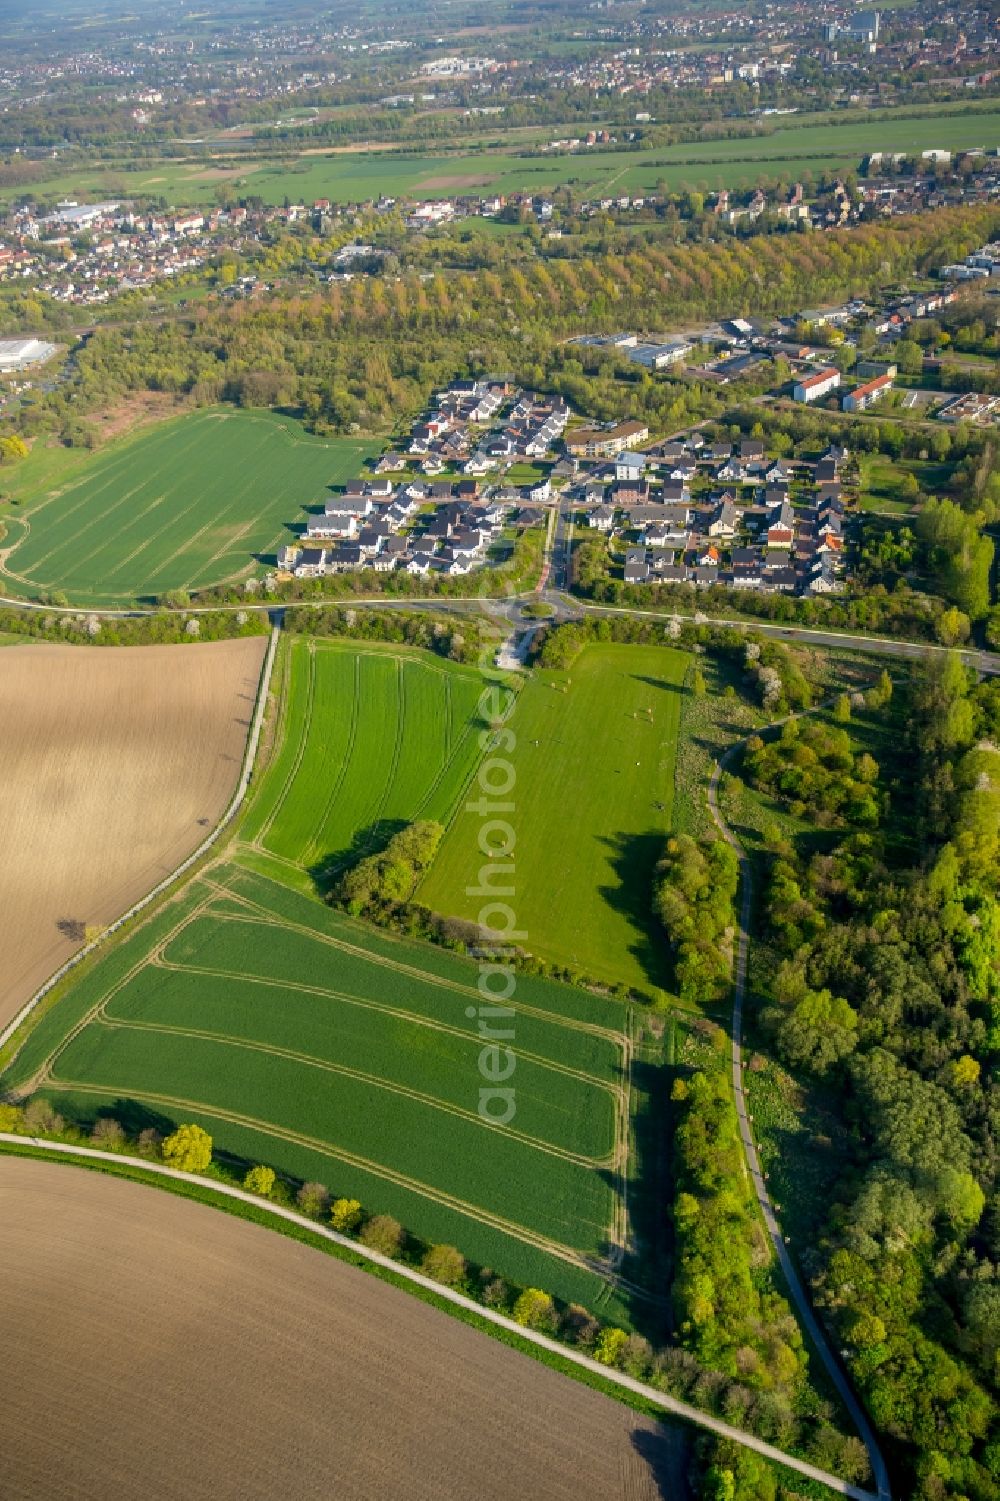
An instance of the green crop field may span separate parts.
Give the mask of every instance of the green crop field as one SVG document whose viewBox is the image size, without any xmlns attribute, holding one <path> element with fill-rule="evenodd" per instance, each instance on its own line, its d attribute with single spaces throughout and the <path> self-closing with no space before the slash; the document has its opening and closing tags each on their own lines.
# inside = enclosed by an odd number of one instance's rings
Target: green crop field
<svg viewBox="0 0 1000 1501">
<path fill-rule="evenodd" d="M 650 912 L 652 873 L 671 823 L 675 749 L 687 656 L 665 647 L 587 646 L 568 673 L 535 672 L 520 694 L 510 725 L 516 735 L 514 813 L 507 814 L 517 833 L 515 895 L 511 900 L 528 951 L 606 982 L 623 983 L 642 993 L 668 985 L 664 943 L 653 933 Z M 482 862 L 478 851 L 479 815 L 464 809 L 454 818 L 438 856 L 418 893 L 418 899 L 439 913 L 475 919 L 479 901 L 465 894 Z"/>
<path fill-rule="evenodd" d="M 360 441 L 311 439 L 296 423 L 270 415 L 211 409 L 175 418 L 112 445 L 83 461 L 60 462 L 44 450 L 26 460 L 11 492 L 21 505 L 0 511 L 8 530 L 0 584 L 10 593 L 65 592 L 73 603 L 98 606 L 124 603 L 178 589 L 198 589 L 249 573 L 258 556 L 267 556 L 290 537 L 289 524 L 304 521 L 303 508 L 322 502 L 329 488 L 357 475 L 374 448 Z"/>
<path fill-rule="evenodd" d="M 619 1002 L 539 979 L 520 979 L 514 1004 L 516 1115 L 501 1127 L 481 1119 L 477 965 L 445 951 L 393 937 L 344 916 L 238 861 L 211 866 L 86 970 L 30 1033 L 3 1081 L 4 1088 L 31 1080 L 70 1117 L 88 1119 L 105 1106 L 132 1128 L 197 1120 L 211 1132 L 219 1150 L 359 1198 L 370 1211 L 391 1213 L 419 1237 L 458 1245 L 474 1261 L 627 1321 L 629 1312 L 613 1284 L 614 1248 L 624 1243 L 624 1179 L 628 1166 L 630 1014 Z"/>
<path fill-rule="evenodd" d="M 241 833 L 245 841 L 292 864 L 331 871 L 348 858 L 381 844 L 404 823 L 421 817 L 447 823 L 479 757 L 477 706 L 486 682 L 482 675 L 426 653 L 396 647 L 291 638 L 283 656 L 281 746 L 268 769 Z"/>
</svg>

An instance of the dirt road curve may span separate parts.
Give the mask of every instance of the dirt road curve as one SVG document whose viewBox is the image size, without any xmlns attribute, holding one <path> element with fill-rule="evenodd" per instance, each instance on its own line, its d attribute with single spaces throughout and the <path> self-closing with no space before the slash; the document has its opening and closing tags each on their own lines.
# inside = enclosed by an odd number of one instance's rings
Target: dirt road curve
<svg viewBox="0 0 1000 1501">
<path fill-rule="evenodd" d="M 107 924 L 154 886 L 200 843 L 221 815 L 236 785 L 267 640 L 263 636 L 196 645 L 111 648 L 35 645 L 5 647 L 0 653 L 0 755 L 5 795 L 3 842 L 8 856 L 0 870 L 0 960 L 0 1026 L 81 945 L 87 926 Z"/>
<path fill-rule="evenodd" d="M 658 1426 L 341 1262 L 208 1207 L 123 1181 L 55 1164 L 0 1157 L 0 1363 L 6 1372 L 1 1492 L 20 1501 L 95 1501 L 155 1497 L 160 1501 L 259 1501 L 406 1496 L 409 1501 L 625 1501 L 684 1500 L 685 1437 L 678 1429 Z"/>
</svg>

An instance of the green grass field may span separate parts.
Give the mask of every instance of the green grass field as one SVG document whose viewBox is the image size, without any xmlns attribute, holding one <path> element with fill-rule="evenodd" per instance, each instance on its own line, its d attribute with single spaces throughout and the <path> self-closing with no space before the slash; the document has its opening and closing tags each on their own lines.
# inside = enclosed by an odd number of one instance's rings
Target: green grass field
<svg viewBox="0 0 1000 1501">
<path fill-rule="evenodd" d="M 569 672 L 535 672 L 522 691 L 510 723 L 516 735 L 514 810 L 509 816 L 517 834 L 514 908 L 528 951 L 602 981 L 625 984 L 645 994 L 669 984 L 664 943 L 654 933 L 650 911 L 652 873 L 671 823 L 675 751 L 687 655 L 667 648 L 608 645 L 586 647 Z M 438 856 L 417 897 L 437 912 L 475 919 L 480 901 L 465 894 L 482 862 L 478 851 L 479 815 L 462 809 L 452 823 Z"/>
<path fill-rule="evenodd" d="M 599 1268 L 621 1231 L 621 1180 L 628 1159 L 627 1009 L 612 1000 L 534 978 L 519 982 L 516 1003 L 516 1116 L 502 1128 L 479 1118 L 478 966 L 454 954 L 380 933 L 238 862 L 211 866 L 84 973 L 30 1034 L 3 1087 L 31 1079 L 71 1117 L 89 1119 L 104 1106 L 133 1127 L 193 1120 L 206 1125 L 220 1150 L 357 1197 L 372 1211 L 391 1213 L 419 1237 L 458 1245 L 470 1257 L 511 1277 L 626 1317 L 627 1311 Z"/>
<path fill-rule="evenodd" d="M 268 414 L 211 409 L 171 419 L 85 458 L 42 449 L 28 458 L 7 492 L 21 504 L 0 508 L 7 533 L 0 583 L 8 592 L 26 594 L 60 590 L 80 605 L 112 605 L 180 589 L 198 589 L 249 573 L 259 555 L 267 556 L 291 536 L 289 525 L 303 520 L 303 507 L 321 502 L 329 488 L 357 475 L 374 446 L 359 441 L 311 439 L 295 422 Z"/>
<path fill-rule="evenodd" d="M 346 152 L 300 156 L 292 161 L 217 159 L 207 162 L 166 160 L 118 170 L 89 165 L 40 184 L 47 196 L 163 195 L 177 204 L 211 203 L 221 180 L 230 183 L 239 194 L 257 194 L 266 202 L 279 205 L 287 197 L 309 203 L 322 196 L 341 202 L 402 195 L 428 199 L 462 192 L 543 192 L 568 184 L 585 193 L 650 190 L 663 181 L 668 189 L 752 187 L 761 180 L 823 170 L 855 168 L 872 149 L 913 153 L 937 147 L 954 150 L 991 145 L 1000 131 L 1000 111 L 962 109 L 952 105 L 871 121 L 846 111 L 844 119 L 830 114 L 792 116 L 775 119 L 768 133 L 748 139 L 685 142 L 641 152 L 589 151 L 571 155 L 529 157 L 511 154 L 523 142 L 516 132 L 492 132 L 491 141 L 509 142 L 508 150 L 486 149 L 458 154 L 430 148 L 422 152 Z"/>
<path fill-rule="evenodd" d="M 282 664 L 282 740 L 242 829 L 243 839 L 280 859 L 329 874 L 345 861 L 381 844 L 404 823 L 422 817 L 446 823 L 479 757 L 477 705 L 486 682 L 481 674 L 423 652 L 378 644 L 366 645 L 292 637 L 286 644 Z"/>
</svg>

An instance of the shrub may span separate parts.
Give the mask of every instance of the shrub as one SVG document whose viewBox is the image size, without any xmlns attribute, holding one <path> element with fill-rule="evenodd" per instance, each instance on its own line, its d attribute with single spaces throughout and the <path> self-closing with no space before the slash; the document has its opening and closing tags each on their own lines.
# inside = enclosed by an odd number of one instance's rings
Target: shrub
<svg viewBox="0 0 1000 1501">
<path fill-rule="evenodd" d="M 402 1250 L 404 1235 L 402 1226 L 392 1217 L 385 1215 L 376 1215 L 369 1219 L 362 1228 L 359 1238 L 364 1245 L 388 1257 L 397 1258 Z"/>
<path fill-rule="evenodd" d="M 63 1117 L 56 1112 L 49 1101 L 41 1097 L 35 1097 L 27 1105 L 24 1112 L 24 1125 L 31 1135 L 59 1135 L 66 1125 Z"/>
<path fill-rule="evenodd" d="M 246 1191 L 254 1193 L 264 1197 L 269 1197 L 274 1190 L 276 1179 L 276 1173 L 272 1168 L 262 1165 L 256 1165 L 247 1172 L 242 1185 Z"/>
<path fill-rule="evenodd" d="M 421 1263 L 421 1270 L 428 1276 L 448 1287 L 460 1287 L 465 1281 L 467 1268 L 464 1256 L 454 1247 L 447 1245 L 433 1245 L 426 1252 Z"/>
<path fill-rule="evenodd" d="M 296 1202 L 301 1212 L 315 1218 L 320 1218 L 324 1216 L 330 1203 L 330 1195 L 325 1186 L 317 1182 L 307 1182 L 300 1187 L 296 1195 Z"/>
<path fill-rule="evenodd" d="M 125 1143 L 126 1138 L 124 1130 L 118 1121 L 110 1117 L 99 1117 L 92 1126 L 91 1137 L 92 1143 L 97 1147 L 107 1150 L 113 1150 L 121 1148 Z"/>
<path fill-rule="evenodd" d="M 556 1312 L 552 1297 L 537 1288 L 527 1288 L 520 1295 L 514 1304 L 513 1319 L 520 1325 L 548 1333 L 554 1333 L 556 1326 Z"/>
<path fill-rule="evenodd" d="M 183 1124 L 164 1140 L 162 1147 L 163 1160 L 169 1165 L 181 1171 L 195 1173 L 203 1171 L 211 1163 L 213 1143 L 211 1136 L 200 1127 L 193 1124 Z"/>
<path fill-rule="evenodd" d="M 625 1331 L 614 1327 L 604 1327 L 598 1334 L 595 1341 L 593 1354 L 596 1361 L 609 1366 L 618 1366 L 628 1341 L 628 1337 Z"/>
<path fill-rule="evenodd" d="M 330 1217 L 332 1227 L 341 1234 L 352 1234 L 362 1221 L 362 1206 L 356 1199 L 344 1198 L 338 1198 L 331 1204 Z"/>
</svg>

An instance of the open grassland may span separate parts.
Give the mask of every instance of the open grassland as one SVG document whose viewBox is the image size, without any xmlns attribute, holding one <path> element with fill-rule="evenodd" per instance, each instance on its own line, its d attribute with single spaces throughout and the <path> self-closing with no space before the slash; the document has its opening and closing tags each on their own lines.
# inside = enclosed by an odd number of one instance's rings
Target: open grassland
<svg viewBox="0 0 1000 1501">
<path fill-rule="evenodd" d="M 267 640 L 255 637 L 225 642 L 119 650 L 33 644 L 5 649 L 0 674 L 0 755 L 5 791 L 3 847 L 6 855 L 0 870 L 0 921 L 3 963 L 0 972 L 0 1026 L 81 944 L 86 927 L 112 921 L 181 862 L 219 818 L 236 786 Z"/>
<path fill-rule="evenodd" d="M 505 1501 L 528 1496 L 544 1501 L 651 1501 L 658 1496 L 686 1499 L 684 1431 L 645 1419 L 349 1265 L 218 1211 L 132 1183 L 57 1164 L 3 1157 L 0 1161 L 0 1262 L 4 1269 L 4 1348 L 17 1376 L 5 1396 L 3 1494 L 29 1501 L 72 1495 L 78 1501 L 130 1495 L 177 1501 L 211 1495 L 219 1501 L 268 1501 L 282 1493 L 301 1501 L 337 1495 L 351 1501 L 405 1494 L 412 1501 Z"/>
<path fill-rule="evenodd" d="M 398 647 L 293 638 L 285 643 L 282 665 L 282 740 L 242 829 L 243 839 L 279 858 L 330 876 L 347 860 L 384 844 L 401 825 L 419 818 L 447 822 L 480 754 L 478 735 L 483 726 L 476 708 L 487 681 L 481 674 L 423 652 Z"/>
<path fill-rule="evenodd" d="M 500 1127 L 480 1117 L 478 966 L 463 957 L 381 933 L 247 867 L 232 863 L 210 867 L 78 977 L 29 1034 L 3 1086 L 42 1088 L 72 1117 L 88 1118 L 105 1104 L 132 1126 L 193 1120 L 204 1124 L 222 1150 L 360 1199 L 371 1210 L 390 1213 L 424 1239 L 455 1244 L 480 1265 L 628 1319 L 614 1276 L 626 1238 L 624 1205 L 629 1154 L 629 1009 L 610 999 L 528 977 L 518 983 L 516 1010 L 516 1116 Z"/>
<path fill-rule="evenodd" d="M 325 442 L 309 437 L 296 423 L 267 414 L 212 409 L 174 418 L 107 447 L 82 463 L 65 464 L 43 451 L 26 461 L 20 507 L 2 510 L 9 531 L 1 554 L 0 583 L 11 593 L 63 590 L 75 604 L 110 605 L 181 589 L 194 590 L 249 573 L 258 555 L 269 555 L 291 537 L 290 526 L 303 520 L 303 508 L 322 501 L 329 488 L 357 475 L 372 445 L 348 440 Z"/>
<path fill-rule="evenodd" d="M 651 931 L 651 876 L 671 824 L 675 752 L 687 655 L 667 648 L 608 645 L 586 647 L 568 672 L 535 672 L 519 696 L 510 724 L 517 738 L 512 760 L 516 775 L 509 818 L 516 832 L 514 895 L 510 900 L 529 952 L 606 982 L 624 984 L 644 993 L 668 983 L 664 946 Z M 467 895 L 482 862 L 478 847 L 480 815 L 462 808 L 454 820 L 434 864 L 418 893 L 418 899 L 439 913 L 475 920 L 481 899 Z"/>
<path fill-rule="evenodd" d="M 95 197 L 162 194 L 178 204 L 211 202 L 221 181 L 275 205 L 287 198 L 307 203 L 321 196 L 348 203 L 388 195 L 430 199 L 450 194 L 477 192 L 542 192 L 570 184 L 580 193 L 651 190 L 662 182 L 671 190 L 687 187 L 751 187 L 762 180 L 809 171 L 856 168 L 872 149 L 913 154 L 932 148 L 959 150 L 992 144 L 1000 129 L 1000 111 L 974 111 L 951 105 L 942 109 L 908 112 L 873 122 L 865 118 L 807 114 L 776 119 L 767 133 L 751 138 L 684 142 L 640 152 L 588 151 L 570 155 L 520 156 L 512 152 L 524 142 L 516 132 L 491 132 L 492 147 L 469 152 L 373 150 L 341 151 L 310 148 L 292 160 L 222 158 L 208 163 L 178 160 L 110 170 L 95 166 L 44 182 L 46 195 L 72 194 Z M 561 134 L 553 125 L 545 137 Z"/>
</svg>

